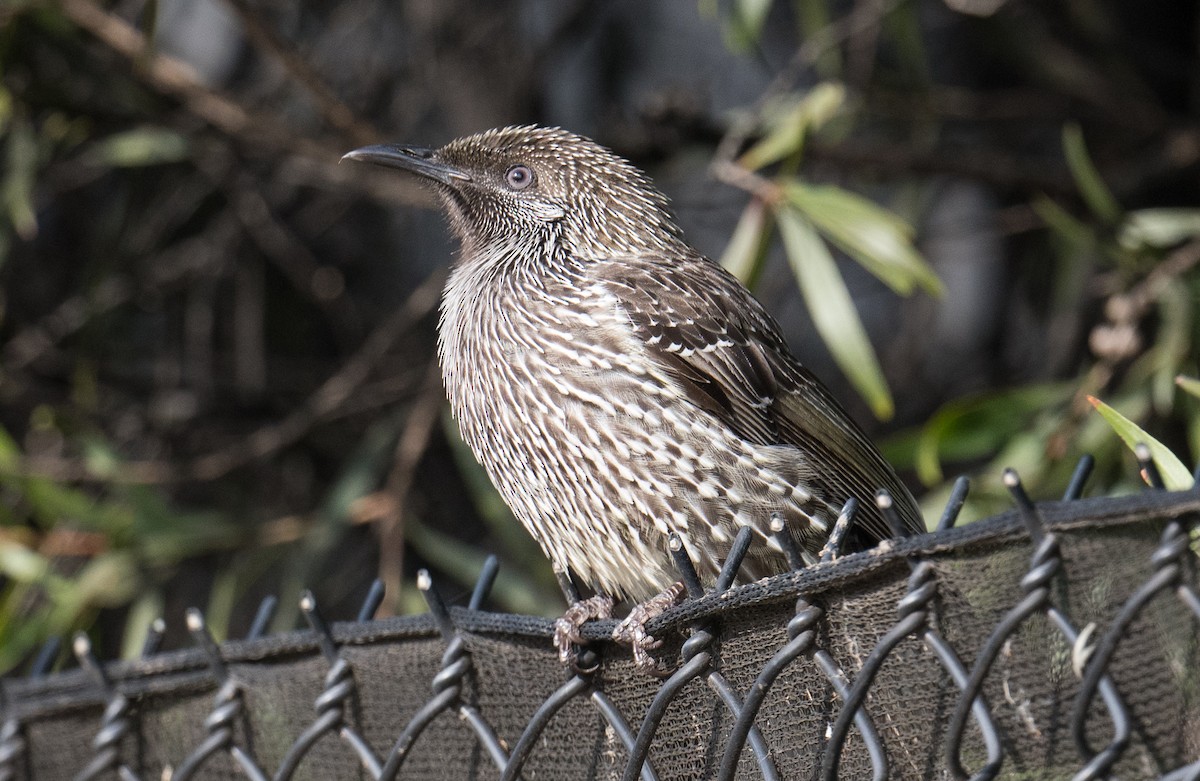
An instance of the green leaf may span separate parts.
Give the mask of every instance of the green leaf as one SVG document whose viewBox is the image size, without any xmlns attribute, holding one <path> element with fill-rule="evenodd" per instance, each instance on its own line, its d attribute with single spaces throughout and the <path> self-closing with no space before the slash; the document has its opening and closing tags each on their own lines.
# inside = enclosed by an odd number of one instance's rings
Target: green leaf
<svg viewBox="0 0 1200 781">
<path fill-rule="evenodd" d="M 0 571 L 6 579 L 10 578 L 18 582 L 35 583 L 40 583 L 53 574 L 50 562 L 42 555 L 21 544 L 11 541 L 0 539 Z"/>
<path fill-rule="evenodd" d="M 801 150 L 808 133 L 821 127 L 841 110 L 846 100 L 846 91 L 843 85 L 833 82 L 823 82 L 816 85 L 800 99 L 789 97 L 770 104 L 765 110 L 767 135 L 741 156 L 738 163 L 752 171 L 796 154 Z"/>
<path fill-rule="evenodd" d="M 232 567 L 225 567 L 217 572 L 209 589 L 208 601 L 204 611 L 209 630 L 219 642 L 229 638 L 230 621 L 236 604 L 242 595 L 240 572 Z"/>
<path fill-rule="evenodd" d="M 12 119 L 15 113 L 12 93 L 0 83 L 0 136 L 6 132 L 9 123 Z"/>
<path fill-rule="evenodd" d="M 137 514 L 134 541 L 139 555 L 143 557 L 147 565 L 168 567 L 182 559 L 236 548 L 245 543 L 249 530 L 246 525 L 211 510 L 194 512 L 178 511 L 168 516 L 157 516 L 148 514 L 139 510 Z"/>
<path fill-rule="evenodd" d="M 897 71 L 891 78 L 900 78 L 906 83 L 930 87 L 933 80 L 929 61 L 931 54 L 927 48 L 928 34 L 928 23 L 925 10 L 918 4 L 902 3 L 883 16 L 882 22 L 890 51 L 895 51 L 896 64 L 889 67 Z"/>
<path fill-rule="evenodd" d="M 0 427 L 0 479 L 8 478 L 9 476 L 20 472 L 22 466 L 21 461 L 21 448 L 5 428 Z"/>
<path fill-rule="evenodd" d="M 1065 401 L 1073 390 L 1067 384 L 1036 385 L 998 392 L 965 397 L 948 402 L 935 413 L 922 428 L 914 447 L 913 463 L 919 479 L 926 485 L 933 485 L 943 479 L 942 460 L 969 461 L 992 456 L 1029 426 L 1031 418 Z"/>
<path fill-rule="evenodd" d="M 31 240 L 36 236 L 38 228 L 33 196 L 37 175 L 38 152 L 36 135 L 29 123 L 16 117 L 9 128 L 6 155 L 7 169 L 0 184 L 0 200 L 18 236 L 25 240 Z"/>
<path fill-rule="evenodd" d="M 185 159 L 190 155 L 189 141 L 182 135 L 162 128 L 145 127 L 114 134 L 96 143 L 84 157 L 92 164 L 115 167 L 143 167 L 175 162 Z"/>
<path fill-rule="evenodd" d="M 743 52 L 748 51 L 758 40 L 773 0 L 734 0 L 732 11 L 726 30 L 726 44 L 732 51 Z"/>
<path fill-rule="evenodd" d="M 1200 398 L 1200 379 L 1193 378 L 1180 375 L 1175 378 L 1176 385 L 1196 398 Z"/>
<path fill-rule="evenodd" d="M 153 621 L 162 617 L 164 605 L 162 595 L 158 591 L 150 590 L 143 592 L 134 599 L 126 615 L 122 637 L 120 654 L 122 659 L 133 659 L 139 657 Z"/>
<path fill-rule="evenodd" d="M 31 477 L 24 480 L 22 490 L 24 498 L 28 503 L 33 517 L 43 528 L 50 529 L 66 520 L 85 530 L 100 532 L 110 539 L 123 535 L 132 529 L 134 520 L 132 513 L 119 503 L 103 501 L 89 493 L 43 477 Z"/>
<path fill-rule="evenodd" d="M 1127 249 L 1139 249 L 1144 247 L 1169 248 L 1200 235 L 1200 209 L 1170 208 L 1134 210 L 1128 214 L 1118 233 L 1118 242 Z"/>
<path fill-rule="evenodd" d="M 431 565 L 443 571 L 459 583 L 470 584 L 477 578 L 486 556 L 476 545 L 470 545 L 414 519 L 406 528 L 406 540 L 412 548 L 416 552 Z M 502 567 L 494 588 L 490 596 L 506 609 L 514 612 L 540 614 L 562 612 L 555 602 L 548 605 L 531 573 L 518 567 Z"/>
<path fill-rule="evenodd" d="M 1037 215 L 1050 229 L 1057 236 L 1071 248 L 1076 250 L 1094 247 L 1096 243 L 1095 233 L 1089 226 L 1077 219 L 1051 199 L 1043 196 L 1037 196 L 1031 203 L 1031 207 Z"/>
<path fill-rule="evenodd" d="M 769 218 L 769 211 L 763 202 L 757 199 L 752 199 L 744 210 L 720 260 L 721 265 L 748 286 L 752 287 L 765 259 L 772 228 Z"/>
<path fill-rule="evenodd" d="M 1194 481 L 1190 470 L 1164 445 L 1116 410 L 1095 397 L 1089 396 L 1088 400 L 1130 449 L 1142 444 L 1147 446 L 1167 488 L 1171 490 L 1189 490 L 1193 485 Z"/>
<path fill-rule="evenodd" d="M 109 551 L 96 556 L 88 562 L 77 576 L 75 581 L 76 591 L 74 595 L 78 602 L 78 607 L 89 606 L 112 607 L 122 606 L 136 596 L 139 590 L 141 578 L 135 556 L 130 551 Z"/>
<path fill-rule="evenodd" d="M 835 186 L 810 185 L 794 180 L 783 183 L 783 190 L 789 202 L 826 236 L 897 293 L 908 295 L 917 284 L 934 295 L 942 295 L 943 287 L 937 276 L 916 250 L 912 242 L 913 229 L 899 217 L 865 198 Z"/>
<path fill-rule="evenodd" d="M 117 476 L 122 465 L 120 456 L 108 442 L 95 437 L 88 437 L 81 443 L 83 451 L 84 461 L 90 474 L 94 476 L 108 480 Z"/>
<path fill-rule="evenodd" d="M 876 416 L 881 419 L 890 418 L 894 411 L 893 401 L 876 356 L 856 311 L 851 297 L 832 255 L 811 224 L 799 213 L 785 206 L 777 209 L 775 214 L 788 259 L 814 324 L 838 365 L 861 395 L 867 400 Z"/>
<path fill-rule="evenodd" d="M 1169 415 L 1175 396 L 1175 378 L 1180 369 L 1188 360 L 1192 345 L 1192 335 L 1194 331 L 1193 304 L 1193 292 L 1185 285 L 1165 285 L 1157 294 L 1158 325 L 1154 344 L 1141 358 L 1138 363 L 1146 366 L 1149 372 L 1147 379 L 1154 408 L 1160 414 Z"/>
<path fill-rule="evenodd" d="M 1121 211 L 1120 206 L 1098 172 L 1088 154 L 1081 129 L 1077 123 L 1068 123 L 1063 130 L 1063 144 L 1066 161 L 1081 195 L 1090 210 L 1099 218 L 1107 223 L 1116 223 L 1120 216 Z"/>
<path fill-rule="evenodd" d="M 844 71 L 843 47 L 839 45 L 837 33 L 840 25 L 835 24 L 832 15 L 835 11 L 828 2 L 792 2 L 792 9 L 798 24 L 798 32 L 800 39 L 808 42 L 816 48 L 815 60 L 812 64 L 813 69 L 823 77 L 827 78 L 840 76 Z"/>
</svg>

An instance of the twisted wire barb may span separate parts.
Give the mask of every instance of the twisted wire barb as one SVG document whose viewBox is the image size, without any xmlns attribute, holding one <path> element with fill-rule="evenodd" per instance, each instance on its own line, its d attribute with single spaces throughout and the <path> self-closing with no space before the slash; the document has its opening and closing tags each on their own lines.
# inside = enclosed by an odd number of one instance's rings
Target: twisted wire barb
<svg viewBox="0 0 1200 781">
<path fill-rule="evenodd" d="M 967 682 L 956 703 L 948 726 L 945 746 L 947 765 L 960 777 L 965 775 L 959 754 L 967 713 L 981 692 L 983 683 L 1002 647 L 1022 623 L 1036 613 L 1044 613 L 1071 647 L 1075 647 L 1080 635 L 1065 614 L 1050 602 L 1050 583 L 1062 567 L 1062 559 L 1057 536 L 1046 530 L 1038 512 L 1026 493 L 1015 470 L 1005 470 L 1004 478 L 1035 546 L 1029 569 L 1021 579 L 1020 586 L 1025 596 L 1000 621 L 980 650 Z M 1086 764 L 1074 777 L 1073 781 L 1101 778 L 1120 756 L 1128 745 L 1130 730 L 1128 713 L 1110 677 L 1106 674 L 1100 679 L 1099 688 L 1113 726 L 1114 736 L 1108 747 L 1098 753 L 1092 750 L 1085 740 L 1077 741 L 1077 749 Z"/>
<path fill-rule="evenodd" d="M 742 702 L 722 674 L 713 665 L 715 635 L 707 622 L 697 622 L 693 627 L 691 636 L 684 642 L 681 651 L 682 664 L 660 687 L 644 716 L 621 781 L 634 781 L 649 752 L 650 745 L 670 705 L 687 684 L 702 674 L 736 721 L 741 716 Z M 732 586 L 749 547 L 752 533 L 750 527 L 743 527 L 736 536 L 712 592 L 720 595 Z M 695 568 L 678 535 L 671 534 L 670 550 L 689 595 L 693 599 L 704 594 Z M 748 736 L 764 781 L 778 781 L 779 775 L 765 740 L 757 726 L 751 726 Z"/>
<path fill-rule="evenodd" d="M 842 749 L 848 734 L 850 722 L 861 710 L 869 690 L 888 655 L 906 638 L 910 636 L 925 643 L 958 688 L 962 691 L 968 679 L 965 669 L 948 644 L 931 626 L 929 612 L 930 604 L 937 594 L 936 572 L 928 561 L 914 562 L 906 594 L 897 605 L 898 622 L 879 641 L 864 661 L 849 692 L 844 696 L 842 708 L 830 732 L 822 770 L 823 778 L 829 781 L 836 779 Z M 979 695 L 972 700 L 971 712 L 983 735 L 988 754 L 988 762 L 973 779 L 992 779 L 998 774 L 1002 759 L 1002 750 L 999 735 L 983 697 Z M 960 768 L 958 772 L 959 777 L 967 776 Z"/>
<path fill-rule="evenodd" d="M 349 746 L 371 778 L 378 779 L 382 771 L 381 762 L 359 732 L 346 722 L 346 708 L 352 706 L 357 696 L 357 689 L 351 666 L 341 655 L 334 641 L 331 631 L 321 615 L 314 596 L 310 591 L 305 591 L 300 600 L 301 611 L 317 636 L 323 654 L 330 665 L 324 679 L 324 689 L 313 703 L 318 717 L 292 744 L 275 774 L 275 781 L 282 781 L 291 777 L 305 756 L 325 734 L 334 733 Z"/>
<path fill-rule="evenodd" d="M 431 612 L 447 643 L 442 659 L 442 667 L 431 682 L 434 695 L 410 720 L 396 741 L 378 777 L 383 781 L 390 781 L 396 778 L 417 739 L 439 714 L 455 706 L 461 718 L 468 723 L 495 766 L 503 773 L 509 760 L 507 748 L 477 708 L 461 700 L 464 679 L 473 667 L 464 640 L 455 627 L 444 602 L 434 588 L 428 572 L 422 569 L 418 574 L 418 586 L 424 595 Z M 494 582 L 498 571 L 498 563 L 495 556 L 488 556 L 478 579 L 469 604 L 470 610 L 479 610 Z"/>
<path fill-rule="evenodd" d="M 1045 616 L 1072 648 L 1083 648 L 1087 639 L 1051 600 L 1051 588 L 1064 564 L 1057 535 L 1048 531 L 1014 472 L 1004 475 L 1034 548 L 1020 586 L 1023 597 L 991 631 L 969 672 L 936 627 L 937 574 L 932 562 L 913 556 L 906 594 L 896 605 L 896 620 L 868 654 L 852 683 L 819 641 L 825 610 L 801 594 L 786 628 L 787 642 L 765 663 L 746 692 L 736 692 L 719 669 L 718 633 L 712 618 L 696 621 L 681 649 L 681 665 L 660 687 L 634 733 L 617 704 L 603 692 L 598 650 L 583 648 L 582 666 L 535 709 L 511 753 L 476 706 L 463 700 L 464 685 L 473 668 L 465 639 L 426 576 L 421 579 L 431 612 L 447 643 L 431 697 L 411 719 L 383 764 L 348 720 L 347 711 L 358 703 L 354 675 L 309 593 L 301 604 L 329 666 L 314 706 L 317 716 L 289 747 L 273 779 L 283 781 L 296 774 L 313 745 L 330 732 L 347 742 L 371 779 L 395 778 L 427 726 L 443 711 L 454 712 L 469 725 L 505 781 L 516 780 L 553 719 L 567 703 L 585 695 L 628 754 L 623 780 L 658 781 L 649 754 L 660 726 L 686 684 L 702 677 L 734 719 L 717 766 L 717 781 L 732 781 L 748 745 L 764 779 L 778 779 L 779 773 L 756 722 L 777 676 L 804 656 L 829 680 L 842 705 L 825 739 L 822 774 L 833 779 L 852 723 L 867 745 L 874 779 L 888 778 L 888 753 L 867 711 L 866 700 L 877 673 L 897 645 L 908 637 L 924 641 L 959 691 L 945 736 L 945 770 L 958 779 L 968 777 L 960 757 L 968 712 L 978 725 L 989 756 L 971 778 L 994 779 L 1003 757 L 1001 742 L 981 690 L 1003 648 L 1024 621 L 1035 615 Z M 1150 574 L 1123 603 L 1080 665 L 1080 685 L 1071 705 L 1069 728 L 1083 765 L 1075 780 L 1105 778 L 1129 746 L 1133 723 L 1108 672 L 1117 649 L 1150 602 L 1171 593 L 1200 622 L 1200 599 L 1194 584 L 1196 562 L 1188 549 L 1195 516 L 1168 519 L 1149 559 Z M 249 746 L 242 684 L 231 675 L 198 610 L 188 612 L 188 625 L 219 686 L 205 724 L 206 738 L 173 770 L 173 779 L 195 778 L 215 753 L 227 753 L 251 781 L 267 781 Z M 105 694 L 105 707 L 88 765 L 75 777 L 81 781 L 114 775 L 122 781 L 140 781 L 120 751 L 137 732 L 134 702 L 112 684 L 84 638 L 76 640 L 76 656 Z M 18 713 L 0 689 L 0 781 L 16 781 L 28 775 L 29 750 Z M 1113 738 L 1097 752 L 1088 743 L 1087 720 L 1098 693 L 1112 724 Z M 716 594 L 730 589 L 750 540 L 748 528 L 738 536 L 713 589 Z M 704 591 L 680 540 L 672 546 L 681 577 L 693 599 Z M 797 549 L 782 523 L 772 523 L 771 530 L 794 569 L 812 559 Z M 850 504 L 834 526 L 833 543 L 819 555 L 823 562 L 835 559 L 854 515 Z M 951 527 L 966 497 L 967 482 L 957 481 L 937 529 Z M 468 607 L 478 611 L 496 573 L 495 559 L 488 559 Z M 1080 462 L 1063 499 L 1080 497 L 1092 463 L 1087 457 Z M 1138 453 L 1142 473 L 1150 487 L 1161 488 L 1162 479 L 1144 447 Z M 1200 781 L 1200 760 L 1161 776 L 1168 781 Z M 262 636 L 275 606 L 270 598 L 261 607 L 249 636 Z M 147 635 L 143 655 L 156 654 L 162 638 L 163 622 L 156 621 Z M 373 615 L 383 594 L 374 587 L 359 611 L 360 621 Z M 46 646 L 35 665 L 37 675 L 49 665 L 58 649 Z"/>
<path fill-rule="evenodd" d="M 88 781 L 114 772 L 121 781 L 138 781 L 138 776 L 123 760 L 121 754 L 121 744 L 132 731 L 131 714 L 132 707 L 127 697 L 116 689 L 93 654 L 91 643 L 86 634 L 80 633 L 75 638 L 73 650 L 82 667 L 88 672 L 107 697 L 100 728 L 93 739 L 93 757 L 75 777 L 75 781 Z"/>
<path fill-rule="evenodd" d="M 842 751 L 847 738 L 851 721 L 861 712 L 869 690 L 887 657 L 906 638 L 911 636 L 922 641 L 935 655 L 941 665 L 961 690 L 967 681 L 966 671 L 949 645 L 932 626 L 930 619 L 930 606 L 938 591 L 936 571 L 930 562 L 911 557 L 908 561 L 911 571 L 907 592 L 897 605 L 898 622 L 880 639 L 864 661 L 849 692 L 843 695 L 843 705 L 830 732 L 822 764 L 822 775 L 828 781 L 836 779 Z M 1002 750 L 998 732 L 983 697 L 979 696 L 972 701 L 971 711 L 983 734 L 988 753 L 988 763 L 975 778 L 993 779 L 1000 769 Z M 953 524 L 965 500 L 969 484 L 961 478 L 957 483 L 938 527 L 947 528 Z M 908 535 L 887 492 L 879 492 L 877 503 L 897 539 Z M 875 767 L 876 777 L 886 774 L 879 768 Z"/>
<path fill-rule="evenodd" d="M 739 759 L 766 695 L 777 677 L 803 653 L 812 658 L 842 699 L 846 698 L 849 688 L 847 678 L 830 654 L 816 646 L 819 625 L 825 614 L 823 608 L 812 604 L 802 596 L 797 599 L 795 613 L 787 626 L 788 643 L 769 660 L 747 692 L 742 709 L 732 728 L 718 771 L 718 781 L 732 781 Z M 887 776 L 886 756 L 874 726 L 865 711 L 857 710 L 854 720 L 866 742 L 876 781 Z M 820 555 L 820 561 L 831 561 L 840 554 L 842 544 L 855 518 L 857 500 L 851 497 L 846 502 Z M 781 544 L 795 546 L 793 537 L 780 527 L 776 532 Z M 804 568 L 799 554 L 787 558 L 801 563 L 792 570 Z"/>
<path fill-rule="evenodd" d="M 241 684 L 231 676 L 216 644 L 207 629 L 203 616 L 198 609 L 190 608 L 186 615 L 187 625 L 194 639 L 204 652 L 211 672 L 220 684 L 212 708 L 204 723 L 207 736 L 201 743 L 174 771 L 171 781 L 186 781 L 195 775 L 213 755 L 222 751 L 228 754 L 251 781 L 267 781 L 268 777 L 255 761 L 250 753 L 235 743 L 234 739 L 237 720 L 245 718 Z"/>
<path fill-rule="evenodd" d="M 635 738 L 627 722 L 617 706 L 601 690 L 596 679 L 600 668 L 600 661 L 595 651 L 585 647 L 580 653 L 577 661 L 575 674 L 551 694 L 534 713 L 514 747 L 500 781 L 510 781 L 517 778 L 537 741 L 554 716 L 570 701 L 585 692 L 590 692 L 589 699 L 631 756 L 634 749 Z M 658 781 L 658 775 L 647 757 L 641 767 L 640 776 L 643 781 Z"/>
</svg>

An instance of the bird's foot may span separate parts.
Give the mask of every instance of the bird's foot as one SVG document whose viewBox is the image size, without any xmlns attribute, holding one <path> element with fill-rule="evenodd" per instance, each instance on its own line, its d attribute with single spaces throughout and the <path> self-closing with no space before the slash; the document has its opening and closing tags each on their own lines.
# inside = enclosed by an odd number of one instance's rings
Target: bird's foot
<svg viewBox="0 0 1200 781">
<path fill-rule="evenodd" d="M 680 582 L 676 582 L 666 590 L 644 602 L 635 605 L 627 616 L 613 631 L 612 638 L 616 642 L 630 646 L 636 668 L 652 675 L 664 676 L 668 672 L 659 669 L 657 661 L 650 652 L 662 646 L 662 641 L 656 639 L 647 632 L 646 624 L 680 602 L 685 593 L 684 585 Z"/>
<path fill-rule="evenodd" d="M 560 618 L 555 621 L 553 639 L 561 662 L 579 671 L 576 667 L 577 655 L 576 646 L 586 643 L 580 632 L 581 627 L 590 620 L 612 618 L 613 599 L 605 595 L 599 595 L 573 603 Z"/>
</svg>

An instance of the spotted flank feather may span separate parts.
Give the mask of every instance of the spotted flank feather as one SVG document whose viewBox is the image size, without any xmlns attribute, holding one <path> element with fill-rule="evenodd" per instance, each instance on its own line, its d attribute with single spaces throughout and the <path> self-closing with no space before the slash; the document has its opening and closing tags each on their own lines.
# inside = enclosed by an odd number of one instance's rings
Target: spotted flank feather
<svg viewBox="0 0 1200 781">
<path fill-rule="evenodd" d="M 808 465 L 799 478 L 814 497 L 808 508 L 825 523 L 831 525 L 846 497 L 859 499 L 858 528 L 864 544 L 891 537 L 891 530 L 872 501 L 877 490 L 884 489 L 899 499 L 895 504 L 907 528 L 915 533 L 926 530 L 913 500 L 888 464 L 830 394 L 790 353 L 774 320 L 739 282 L 718 265 L 697 254 L 674 258 L 638 257 L 598 266 L 599 274 L 614 286 L 633 327 L 655 359 L 671 369 L 686 398 L 745 440 L 757 446 L 784 446 L 781 458 Z M 765 530 L 771 513 L 757 526 Z M 795 518 L 788 528 L 798 528 Z"/>
</svg>

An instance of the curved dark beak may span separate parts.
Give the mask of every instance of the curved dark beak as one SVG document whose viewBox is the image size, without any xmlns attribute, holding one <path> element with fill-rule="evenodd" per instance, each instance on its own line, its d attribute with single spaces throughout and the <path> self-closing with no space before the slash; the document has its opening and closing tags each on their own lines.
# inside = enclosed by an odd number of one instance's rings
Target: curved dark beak
<svg viewBox="0 0 1200 781">
<path fill-rule="evenodd" d="M 459 182 L 468 182 L 472 179 L 468 174 L 454 167 L 436 160 L 434 151 L 428 148 L 390 144 L 379 144 L 356 149 L 344 155 L 341 160 L 356 160 L 404 170 L 449 185 Z"/>
</svg>

